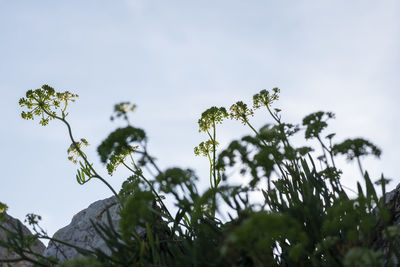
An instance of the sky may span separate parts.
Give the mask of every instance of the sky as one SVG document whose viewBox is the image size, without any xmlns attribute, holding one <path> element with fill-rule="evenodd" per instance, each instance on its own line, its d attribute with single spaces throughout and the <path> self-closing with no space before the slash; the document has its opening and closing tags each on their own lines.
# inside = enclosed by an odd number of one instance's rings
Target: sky
<svg viewBox="0 0 400 267">
<path fill-rule="evenodd" d="M 157 162 L 163 169 L 174 166 L 189 167 L 197 171 L 204 188 L 207 183 L 207 160 L 194 155 L 193 148 L 207 138 L 198 132 L 197 121 L 203 111 L 212 106 L 229 106 L 237 101 L 242 100 L 250 104 L 253 95 L 263 89 L 281 88 L 281 96 L 275 107 L 282 109 L 282 119 L 297 124 L 309 113 L 321 110 L 334 112 L 336 116 L 326 133 L 336 132 L 337 143 L 347 138 L 363 137 L 379 146 L 384 151 L 380 160 L 366 159 L 362 162 L 375 181 L 382 173 L 393 179 L 390 190 L 400 183 L 400 169 L 398 159 L 399 144 L 396 139 L 400 130 L 400 87 L 400 2 L 396 0 L 361 1 L 293 1 L 193 1 L 115 0 L 56 1 L 0 0 L 0 110 L 3 122 L 0 128 L 0 164 L 2 171 L 0 178 L 0 201 L 9 205 L 9 214 L 23 221 L 28 212 L 42 215 L 42 225 L 50 235 L 70 222 L 72 216 L 93 202 L 111 196 L 107 188 L 95 179 L 82 187 L 75 180 L 76 166 L 67 160 L 67 149 L 70 144 L 66 127 L 55 120 L 45 127 L 40 126 L 37 121 L 21 120 L 18 100 L 29 90 L 48 84 L 60 92 L 68 90 L 79 95 L 78 101 L 69 107 L 69 118 L 75 138 L 86 138 L 91 145 L 85 150 L 99 172 L 107 177 L 105 169 L 98 159 L 96 148 L 112 130 L 124 124 L 108 120 L 115 104 L 125 100 L 137 104 L 138 108 L 131 118 L 133 124 L 146 130 L 149 138 L 149 152 L 157 158 Z M 229 122 L 218 131 L 222 149 L 232 140 L 251 132 L 238 122 Z M 360 177 L 357 166 L 343 162 L 343 183 L 353 188 Z M 122 171 L 106 180 L 118 190 L 128 174 Z M 258 127 L 272 122 L 266 113 L 258 112 L 253 123 Z"/>
</svg>

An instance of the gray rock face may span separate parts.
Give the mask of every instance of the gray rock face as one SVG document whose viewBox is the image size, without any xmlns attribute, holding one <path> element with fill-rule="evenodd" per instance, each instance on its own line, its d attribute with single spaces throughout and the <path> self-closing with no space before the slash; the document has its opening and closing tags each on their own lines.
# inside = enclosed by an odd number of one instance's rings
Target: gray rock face
<svg viewBox="0 0 400 267">
<path fill-rule="evenodd" d="M 28 228 L 22 224 L 19 220 L 12 217 L 7 214 L 3 214 L 5 215 L 5 221 L 3 222 L 0 221 L 0 224 L 8 230 L 15 232 L 15 227 L 19 224 L 21 224 L 23 234 L 28 236 L 32 234 Z M 4 247 L 0 247 L 0 259 L 15 259 L 20 258 L 16 253 L 10 252 L 5 248 Z M 34 252 L 38 254 L 42 254 L 45 249 L 45 247 L 43 243 L 39 241 L 37 241 L 37 243 L 32 247 L 31 248 Z M 21 267 L 28 267 L 33 266 L 33 264 L 29 262 L 25 261 L 19 261 L 21 262 L 16 262 L 11 264 L 12 266 Z M 0 239 L 7 241 L 6 232 L 0 229 Z M 32 258 L 35 259 L 35 257 L 31 255 L 27 254 L 27 256 Z M 2 266 L 1 262 L 0 266 Z"/>
<path fill-rule="evenodd" d="M 87 249 L 100 248 L 104 253 L 111 254 L 101 237 L 97 234 L 90 221 L 101 223 L 108 224 L 107 213 L 107 209 L 111 216 L 112 222 L 115 229 L 119 229 L 119 221 L 120 217 L 118 213 L 119 209 L 119 204 L 118 206 L 115 196 L 92 203 L 88 208 L 81 211 L 75 215 L 69 225 L 59 230 L 54 234 L 53 238 L 59 240 L 63 241 L 81 248 Z M 50 242 L 44 253 L 44 256 L 50 256 L 58 258 L 61 262 L 67 260 L 82 256 L 75 249 L 67 246 L 52 242 Z"/>
<path fill-rule="evenodd" d="M 385 198 L 385 203 L 393 208 L 394 208 L 394 212 L 399 214 L 400 216 L 400 183 L 395 189 L 391 191 L 386 193 Z"/>
<path fill-rule="evenodd" d="M 391 213 L 392 217 L 392 223 L 395 225 L 400 225 L 400 184 L 398 184 L 396 188 L 385 195 L 385 203 L 386 205 L 389 209 Z M 388 244 L 384 241 L 378 246 L 381 251 L 382 251 L 387 259 L 386 255 L 388 255 L 389 249 Z M 392 255 L 391 259 L 392 259 L 394 266 L 400 266 L 400 263 L 398 258 L 394 255 Z M 386 262 L 388 260 L 385 260 L 385 264 Z"/>
</svg>

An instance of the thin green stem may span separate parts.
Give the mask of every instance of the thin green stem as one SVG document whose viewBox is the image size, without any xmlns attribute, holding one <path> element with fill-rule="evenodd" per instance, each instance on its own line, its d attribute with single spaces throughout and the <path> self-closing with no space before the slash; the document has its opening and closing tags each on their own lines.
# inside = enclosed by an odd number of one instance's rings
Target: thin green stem
<svg viewBox="0 0 400 267">
<path fill-rule="evenodd" d="M 169 219 L 173 219 L 173 218 L 169 211 L 165 205 L 161 198 L 153 186 L 147 178 L 139 171 L 135 171 L 127 165 L 125 164 L 127 163 L 123 162 L 121 163 L 129 170 L 134 173 L 139 175 L 149 186 L 150 188 L 157 198 L 159 202 L 160 202 L 164 209 L 167 213 L 169 217 Z M 136 164 L 135 164 L 133 160 L 132 163 L 137 170 L 139 170 L 139 169 Z"/>
<path fill-rule="evenodd" d="M 328 168 L 330 167 L 328 163 L 328 158 L 327 158 L 325 150 L 327 150 L 329 153 L 329 151 L 326 147 L 325 145 L 320 138 L 319 134 L 318 136 L 317 134 L 317 139 L 320 143 L 322 148 L 322 151 L 325 159 L 325 163 Z"/>
<path fill-rule="evenodd" d="M 86 253 L 91 254 L 95 254 L 95 252 L 90 250 L 85 249 L 71 244 L 58 239 L 53 238 L 48 236 L 39 236 L 40 239 L 48 239 L 50 241 L 58 243 L 75 249 L 79 251 L 80 250 L 85 252 Z"/>
<path fill-rule="evenodd" d="M 162 173 L 158 166 L 157 165 L 153 160 L 151 156 L 148 153 L 146 147 L 144 147 L 144 156 L 147 157 L 150 162 L 159 174 L 161 174 Z"/>
<path fill-rule="evenodd" d="M 356 159 L 357 157 L 357 161 L 359 168 L 359 169 L 363 178 L 364 178 L 364 173 L 361 163 L 360 159 L 357 155 Z"/>
<path fill-rule="evenodd" d="M 149 174 L 155 178 L 156 178 L 156 174 L 155 176 L 154 174 L 150 168 L 146 165 L 144 166 L 149 173 Z M 134 162 L 134 160 L 132 154 L 133 153 L 129 153 L 129 155 L 131 159 L 132 162 Z M 160 171 L 156 169 L 157 170 L 160 175 L 161 173 Z M 135 151 L 133 152 L 137 152 L 139 151 Z M 142 151 L 141 153 L 143 153 Z"/>
<path fill-rule="evenodd" d="M 215 188 L 217 185 L 216 168 L 215 169 L 216 163 L 216 129 L 215 120 L 213 123 L 213 166 L 213 172 L 214 184 Z"/>
<path fill-rule="evenodd" d="M 210 168 L 210 179 L 209 177 L 210 181 L 210 185 L 212 189 L 213 188 L 212 175 L 213 170 L 212 161 L 211 157 L 209 153 L 207 153 L 207 156 L 209 160 Z"/>
<path fill-rule="evenodd" d="M 332 140 L 330 137 L 329 141 L 329 145 L 330 147 L 328 151 L 329 152 L 333 167 L 336 168 L 336 167 L 333 155 L 332 148 Z"/>
<path fill-rule="evenodd" d="M 282 125 L 280 118 L 274 115 L 272 111 L 270 110 L 269 105 L 265 104 L 267 105 L 265 105 L 269 113 L 278 124 L 280 127 L 281 133 L 283 137 L 282 142 L 285 148 L 292 148 L 284 130 L 284 126 L 283 128 Z M 298 162 L 297 158 L 295 162 L 295 160 L 289 160 L 293 163 L 291 164 L 296 167 L 296 171 L 299 173 L 300 171 L 298 167 Z"/>
<path fill-rule="evenodd" d="M 84 154 L 78 146 L 72 135 L 72 130 L 70 125 L 65 119 L 58 116 L 54 115 L 50 113 L 44 108 L 42 106 L 42 110 L 48 115 L 61 121 L 67 126 L 68 130 L 69 136 L 71 140 L 79 154 L 83 159 L 87 165 L 92 170 L 94 175 L 93 177 L 97 178 L 105 184 L 112 192 L 119 201 L 120 199 L 118 195 L 111 185 L 103 178 L 99 175 L 89 162 Z"/>
<path fill-rule="evenodd" d="M 266 107 L 268 111 L 275 121 L 279 123 L 280 124 L 281 123 L 279 118 L 275 116 L 271 110 L 270 109 L 268 104 L 265 104 Z"/>
<path fill-rule="evenodd" d="M 268 145 L 261 137 L 258 131 L 252 126 L 248 120 L 245 120 L 245 122 L 256 135 L 264 145 L 265 146 L 267 147 Z"/>
<path fill-rule="evenodd" d="M 320 138 L 319 134 L 317 137 L 317 138 L 322 146 L 323 150 L 326 150 L 329 154 L 331 159 L 332 165 L 335 169 L 336 168 L 333 156 L 332 149 L 331 150 L 332 146 L 331 139 L 330 142 L 330 149 L 326 147 L 326 146 L 322 141 Z M 325 156 L 325 152 L 324 151 L 324 155 L 327 160 L 326 154 Z"/>
<path fill-rule="evenodd" d="M 246 123 L 261 141 L 265 147 L 268 147 L 268 145 L 261 137 L 258 131 L 252 126 L 248 120 L 245 120 Z M 277 166 L 282 176 L 285 176 L 284 172 L 280 165 L 273 156 L 274 162 Z M 269 191 L 271 187 L 270 182 L 270 177 L 268 177 L 268 189 Z"/>
</svg>

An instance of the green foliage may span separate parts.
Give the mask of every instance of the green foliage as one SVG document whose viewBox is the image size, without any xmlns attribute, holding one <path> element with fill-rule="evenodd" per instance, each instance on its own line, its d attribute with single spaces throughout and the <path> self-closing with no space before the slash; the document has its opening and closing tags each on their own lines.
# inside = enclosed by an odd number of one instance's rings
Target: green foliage
<svg viewBox="0 0 400 267">
<path fill-rule="evenodd" d="M 383 256 L 382 252 L 378 251 L 375 251 L 367 248 L 355 247 L 356 248 L 351 248 L 346 254 L 344 260 L 344 266 L 367 266 L 381 266 L 382 264 Z"/>
<path fill-rule="evenodd" d="M 124 241 L 129 242 L 131 235 L 137 236 L 138 235 L 136 231 L 139 227 L 145 227 L 149 223 L 154 225 L 156 216 L 153 216 L 156 214 L 152 211 L 155 202 L 155 198 L 151 191 L 141 191 L 137 190 L 134 194 L 127 199 L 123 209 L 121 211 L 121 219 L 120 223 L 121 229 L 121 233 Z"/>
<path fill-rule="evenodd" d="M 355 138 L 357 139 L 348 139 L 339 144 L 334 145 L 333 147 L 333 151 L 335 155 L 337 154 L 341 154 L 346 155 L 348 160 L 353 160 L 354 158 L 358 158 L 362 156 L 371 155 L 375 156 L 379 158 L 381 154 L 381 150 L 375 146 L 375 145 L 368 141 L 360 138 Z"/>
<path fill-rule="evenodd" d="M 6 218 L 5 217 L 4 214 L 5 214 L 8 208 L 9 207 L 5 204 L 1 202 L 0 203 L 0 225 L 2 221 L 2 220 Z"/>
<path fill-rule="evenodd" d="M 82 153 L 85 158 L 86 158 L 86 155 L 82 152 L 82 148 L 88 146 L 89 144 L 87 140 L 83 138 L 81 138 L 81 140 L 77 142 L 71 144 L 67 151 L 68 155 L 69 153 L 68 159 L 74 163 L 75 164 L 77 164 L 79 156 L 80 158 L 81 156 L 80 152 Z"/>
<path fill-rule="evenodd" d="M 129 123 L 128 113 L 130 112 L 134 112 L 135 111 L 137 107 L 135 104 L 131 104 L 130 102 L 122 102 L 120 103 L 115 105 L 114 108 L 114 115 L 113 115 L 109 118 L 113 121 L 114 119 L 122 117 L 125 120 Z"/>
<path fill-rule="evenodd" d="M 146 141 L 146 137 L 145 132 L 141 129 L 130 126 L 123 128 L 119 128 L 109 135 L 100 145 L 97 150 L 101 160 L 104 163 L 108 162 L 107 169 L 110 175 L 112 174 L 118 166 L 120 164 L 121 164 L 128 155 L 134 152 L 138 149 L 138 146 L 131 145 L 134 143 L 141 143 Z"/>
<path fill-rule="evenodd" d="M 214 153 L 214 146 L 216 147 L 219 145 L 218 142 L 214 142 L 210 140 L 205 141 L 207 142 L 201 142 L 198 146 L 194 148 L 194 152 L 196 156 L 202 155 L 203 156 L 210 158 L 212 153 Z"/>
<path fill-rule="evenodd" d="M 306 257 L 306 248 L 308 241 L 307 235 L 297 221 L 287 215 L 276 213 L 269 213 L 262 211 L 253 214 L 249 214 L 247 218 L 238 226 L 233 229 L 227 236 L 221 251 L 226 258 L 233 264 L 238 265 L 243 265 L 246 263 L 258 266 L 265 266 L 266 263 L 272 263 L 278 260 L 278 256 L 274 251 L 278 243 L 281 246 L 286 246 L 289 242 L 288 257 L 294 261 L 298 261 L 302 258 Z"/>
<path fill-rule="evenodd" d="M 95 267 L 103 267 L 107 266 L 95 259 L 96 258 L 91 257 L 88 257 L 84 258 L 79 258 L 66 262 L 60 264 L 59 266 L 62 267 L 88 267 L 86 266 Z"/>
<path fill-rule="evenodd" d="M 306 139 L 315 138 L 319 137 L 319 135 L 328 125 L 326 121 L 329 119 L 334 118 L 334 114 L 330 112 L 324 112 L 320 111 L 320 112 L 313 113 L 307 116 L 303 119 L 303 123 L 306 127 L 305 136 Z M 326 118 L 325 120 L 322 118 Z"/>
<path fill-rule="evenodd" d="M 112 224 L 108 213 L 108 224 L 93 224 L 96 231 L 104 240 L 111 252 L 107 254 L 98 249 L 88 250 L 74 247 L 87 258 L 65 262 L 60 266 L 392 266 L 394 258 L 400 259 L 400 228 L 393 223 L 393 215 L 383 198 L 379 198 L 369 174 L 361 168 L 361 157 L 371 155 L 379 157 L 381 152 L 375 145 L 361 138 L 348 139 L 341 143 L 334 143 L 334 132 L 321 139 L 322 132 L 327 129 L 327 121 L 335 116 L 330 112 L 317 112 L 304 117 L 303 122 L 306 139 L 315 139 L 319 144 L 323 154 L 316 157 L 314 148 L 308 146 L 296 147 L 291 144 L 291 138 L 302 130 L 299 126 L 282 122 L 280 108 L 272 108 L 272 104 L 279 99 L 279 89 L 263 90 L 253 97 L 252 109 L 242 101 L 235 102 L 229 109 L 212 107 L 204 112 L 198 122 L 200 132 L 205 133 L 208 139 L 194 149 L 195 154 L 206 157 L 210 166 L 209 179 L 210 187 L 204 192 L 199 192 L 196 185 L 199 179 L 193 170 L 176 167 L 161 170 L 147 150 L 147 139 L 144 130 L 130 125 L 128 114 L 136 109 L 135 105 L 125 102 L 115 105 L 112 119 L 121 118 L 127 122 L 127 127 L 115 129 L 101 144 L 97 150 L 110 175 L 119 167 L 124 167 L 133 173 L 123 184 L 119 194 L 97 173 L 82 151 L 83 146 L 88 144 L 85 138 L 74 142 L 69 124 L 65 119 L 67 102 L 72 100 L 77 96 L 69 93 L 55 93 L 54 89 L 45 85 L 40 90 L 28 91 L 26 99 L 21 99 L 20 104 L 29 109 L 22 116 L 27 119 L 33 119 L 34 115 L 42 116 L 41 124 L 45 125 L 51 119 L 58 119 L 67 125 L 72 144 L 68 150 L 70 160 L 81 165 L 76 178 L 81 185 L 93 178 L 98 178 L 118 197 L 121 217 L 119 231 Z M 335 155 L 346 155 L 349 160 L 356 159 L 361 171 L 363 182 L 357 184 L 357 197 L 350 198 L 341 183 L 342 172 L 335 164 Z M 253 133 L 233 141 L 221 151 L 217 151 L 217 126 L 228 118 L 238 120 L 250 128 Z M 1 241 L 0 245 L 23 255 L 22 251 L 31 245 L 30 241 L 16 242 L 21 236 L 10 231 L 9 239 Z M 250 123 L 255 110 L 265 108 L 273 120 L 258 130 Z M 38 225 L 40 217 L 31 214 L 27 220 L 35 229 L 33 240 L 44 238 L 59 242 L 47 236 Z M 27 260 L 42 266 L 54 266 L 58 260 L 41 256 Z M 385 187 L 390 180 L 383 176 L 374 183 L 381 187 L 382 195 L 386 193 Z M 233 175 L 244 177 L 242 184 L 232 185 L 230 181 L 233 170 L 240 170 Z M 172 215 L 164 203 L 165 198 L 172 199 L 176 212 Z M 262 192 L 262 198 L 255 201 L 253 195 L 258 192 Z M 64 103 L 60 116 L 54 112 Z M 0 211 L 6 206 L 0 203 Z"/>
<path fill-rule="evenodd" d="M 8 207 L 7 205 L 1 202 L 0 203 L 0 214 L 5 213 L 7 211 Z"/>
</svg>

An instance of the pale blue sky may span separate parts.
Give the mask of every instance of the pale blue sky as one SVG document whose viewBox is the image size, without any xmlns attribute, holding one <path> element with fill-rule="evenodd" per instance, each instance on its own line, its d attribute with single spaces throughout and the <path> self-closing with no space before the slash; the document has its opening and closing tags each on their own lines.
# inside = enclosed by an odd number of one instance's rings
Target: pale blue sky
<svg viewBox="0 0 400 267">
<path fill-rule="evenodd" d="M 207 181 L 207 161 L 193 156 L 193 147 L 206 138 L 198 134 L 196 122 L 203 110 L 213 105 L 228 106 L 238 100 L 250 101 L 253 94 L 264 88 L 281 87 L 282 93 L 278 106 L 283 109 L 283 117 L 290 122 L 298 122 L 309 113 L 320 110 L 333 111 L 338 115 L 330 128 L 338 133 L 338 141 L 346 137 L 362 136 L 374 142 L 383 149 L 382 161 L 370 160 L 365 163 L 374 176 L 379 176 L 382 171 L 394 179 L 391 188 L 400 182 L 399 156 L 400 146 L 395 140 L 400 130 L 399 88 L 400 80 L 400 1 L 378 1 L 182 1 L 124 0 L 102 1 L 44 1 L 0 0 L 0 110 L 3 115 L 3 123 L 0 129 L 3 152 L 0 156 L 1 167 L 0 200 L 10 206 L 10 214 L 23 220 L 25 213 L 32 212 L 43 215 L 43 225 L 51 233 L 68 223 L 73 215 L 94 201 L 111 195 L 97 180 L 80 187 L 75 180 L 75 166 L 68 161 L 66 151 L 70 144 L 65 127 L 54 121 L 47 127 L 40 127 L 37 122 L 21 120 L 17 101 L 29 89 L 35 89 L 46 83 L 60 90 L 70 90 L 80 95 L 78 102 L 70 107 L 70 119 L 76 138 L 85 137 L 92 144 L 87 151 L 101 170 L 95 151 L 97 146 L 116 125 L 108 120 L 114 104 L 120 101 L 130 100 L 138 105 L 138 111 L 132 117 L 133 124 L 145 128 L 150 138 L 150 149 L 162 167 L 172 166 L 193 167 Z M 229 123 L 220 134 L 223 144 L 246 133 L 240 124 Z M 345 183 L 352 186 L 359 177 L 356 167 L 349 165 Z M 121 174 L 107 179 L 118 189 L 125 176 Z M 261 126 L 265 121 L 260 113 L 254 124 Z"/>
</svg>

